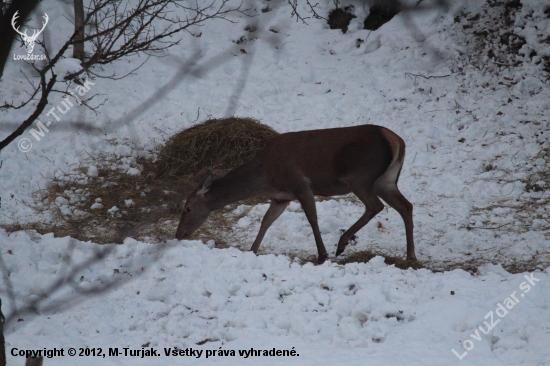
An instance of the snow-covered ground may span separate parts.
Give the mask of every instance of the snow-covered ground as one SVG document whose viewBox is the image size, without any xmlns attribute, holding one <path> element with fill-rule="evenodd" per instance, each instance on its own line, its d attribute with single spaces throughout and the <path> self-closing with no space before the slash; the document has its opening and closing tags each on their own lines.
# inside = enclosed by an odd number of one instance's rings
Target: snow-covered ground
<svg viewBox="0 0 550 366">
<path fill-rule="evenodd" d="M 82 347 L 101 348 L 104 353 L 113 347 L 138 349 L 145 345 L 164 355 L 164 348 L 203 350 L 202 358 L 168 357 L 139 360 L 144 364 L 236 364 L 239 350 L 296 350 L 295 357 L 251 357 L 252 364 L 259 364 L 446 365 L 548 365 L 550 360 L 549 270 L 527 274 L 509 274 L 499 265 L 484 264 L 476 277 L 462 270 L 440 273 L 424 270 L 401 270 L 385 264 L 382 257 L 376 257 L 367 263 L 354 263 L 343 266 L 328 263 L 321 266 L 292 264 L 286 256 L 272 254 L 259 256 L 234 249 L 211 249 L 198 241 L 170 241 L 160 251 L 158 246 L 127 239 L 123 245 L 103 246 L 113 250 L 105 259 L 74 274 L 76 282 L 48 295 L 42 292 L 56 279 L 64 276 L 63 269 L 78 265 L 98 249 L 94 243 L 70 243 L 70 239 L 56 239 L 49 235 L 33 237 L 21 232 L 8 237 L 1 233 L 4 257 L 13 287 L 17 292 L 17 307 L 25 306 L 29 301 L 40 300 L 35 310 L 9 323 L 7 330 L 7 348 L 29 349 Z M 133 357 L 82 358 L 84 364 L 137 364 Z M 113 282 L 122 284 L 104 294 L 85 296 L 79 292 Z M 206 357 L 206 351 L 235 350 L 235 356 Z M 75 360 L 68 356 L 55 359 L 55 364 L 74 364 Z M 3 304 L 9 315 L 13 305 Z M 48 307 L 58 307 L 65 310 L 47 311 Z M 66 254 L 71 252 L 71 263 L 66 262 Z M 12 357 L 13 364 L 23 364 Z"/>
<path fill-rule="evenodd" d="M 86 163 L 85 156 L 114 150 L 108 139 L 120 139 L 117 152 L 128 168 L 137 168 L 135 157 L 196 120 L 231 115 L 253 117 L 281 132 L 372 123 L 389 127 L 407 142 L 407 155 L 399 186 L 414 206 L 416 254 L 425 263 L 496 262 L 504 264 L 532 262 L 540 271 L 510 275 L 498 265 L 485 264 L 475 276 L 461 270 L 439 273 L 398 269 L 385 265 L 379 256 L 366 264 L 303 266 L 290 262 L 287 253 L 315 254 L 311 230 L 298 204 L 292 204 L 266 234 L 259 257 L 233 249 L 212 249 L 197 241 L 169 241 L 164 247 L 127 239 L 104 260 L 82 271 L 77 284 L 68 284 L 53 298 L 43 292 L 55 281 L 66 276 L 66 252 L 75 264 L 92 256 L 99 245 L 27 232 L 7 233 L 0 229 L 1 254 L 6 266 L 0 288 L 3 314 L 44 297 L 39 308 L 6 326 L 7 349 L 66 347 L 140 347 L 145 344 L 160 350 L 171 347 L 206 349 L 295 349 L 300 357 L 254 358 L 253 364 L 393 364 L 550 365 L 549 268 L 550 262 L 549 213 L 550 187 L 541 179 L 535 189 L 527 189 L 526 181 L 549 168 L 550 91 L 544 57 L 550 57 L 550 22 L 543 0 L 522 0 L 510 29 L 499 29 L 474 15 L 495 9 L 482 1 L 453 2 L 451 9 L 398 15 L 374 33 L 360 28 L 369 8 L 357 7 L 347 34 L 329 28 L 324 20 L 308 19 L 309 26 L 293 20 L 286 2 L 261 1 L 254 5 L 259 15 L 234 19 L 238 24 L 215 20 L 192 32 L 202 37 L 184 36 L 182 42 L 163 58 L 152 58 L 134 75 L 118 81 L 95 79 L 90 90 L 107 99 L 97 115 L 83 107 L 74 108 L 39 141 L 24 133 L 34 143 L 30 152 L 22 153 L 15 142 L 0 153 L 1 224 L 50 222 L 47 212 L 38 216 L 26 203 L 33 202 L 33 193 L 55 178 Z M 369 249 L 405 255 L 404 227 L 398 214 L 389 208 L 357 234 L 357 244 L 346 251 Z M 362 214 L 363 206 L 348 199 L 337 198 L 317 203 L 320 228 L 329 253 L 333 253 L 341 229 L 347 229 Z M 523 61 L 515 67 L 496 65 L 488 58 L 481 33 L 485 26 L 493 32 L 512 32 L 526 39 L 518 55 L 497 55 L 498 63 Z M 46 11 L 52 20 L 47 28 L 52 47 L 65 41 L 55 34 L 69 34 L 71 8 L 54 1 L 43 1 L 33 18 Z M 236 247 L 249 247 L 267 206 L 237 207 L 234 215 L 247 214 L 235 225 Z M 16 102 L 24 98 L 20 61 L 9 61 L 2 80 L 0 99 Z M 235 363 L 235 357 L 215 357 L 186 360 L 162 357 L 137 361 L 126 357 L 86 360 L 86 364 L 183 363 Z M 485 318 L 515 292 L 519 301 L 488 335 L 476 331 Z M 121 280 L 110 292 L 96 296 L 78 295 L 81 288 Z M 124 74 L 143 60 L 106 65 L 104 73 Z M 63 311 L 48 311 L 47 306 L 64 296 L 70 297 Z M 540 279 L 528 293 L 519 288 L 526 275 Z M 21 111 L 3 114 L 2 121 L 20 121 L 27 116 Z M 97 128 L 84 131 L 70 127 L 73 121 L 92 123 Z M 17 302 L 10 304 L 6 276 L 11 281 Z M 72 364 L 68 356 L 45 363 Z M 319 13 L 327 14 L 333 4 L 318 6 Z M 452 352 L 465 353 L 464 345 L 471 348 L 461 361 Z M 133 140 L 134 149 L 124 148 L 124 138 Z M 154 94 L 166 84 L 170 87 L 159 97 Z M 75 209 L 60 200 L 62 210 Z M 54 96 L 49 101 L 54 106 L 62 101 Z M 478 32 L 477 43 L 473 42 L 472 29 Z M 12 131 L 1 129 L 0 139 Z M 9 356 L 12 365 L 23 361 Z M 243 30 L 253 23 L 255 32 Z M 62 67 L 74 67 L 69 60 Z"/>
</svg>

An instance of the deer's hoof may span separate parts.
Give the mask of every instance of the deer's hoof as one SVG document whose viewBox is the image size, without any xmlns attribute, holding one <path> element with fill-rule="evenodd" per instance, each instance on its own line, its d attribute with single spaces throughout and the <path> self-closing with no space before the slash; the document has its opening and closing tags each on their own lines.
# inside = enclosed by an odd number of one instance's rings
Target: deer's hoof
<svg viewBox="0 0 550 366">
<path fill-rule="evenodd" d="M 323 254 L 318 257 L 318 264 L 320 265 L 324 263 L 327 258 L 328 260 L 328 254 Z"/>
<path fill-rule="evenodd" d="M 336 251 L 335 256 L 337 256 L 341 254 L 344 250 L 345 249 L 339 249 L 339 247 Z"/>
</svg>

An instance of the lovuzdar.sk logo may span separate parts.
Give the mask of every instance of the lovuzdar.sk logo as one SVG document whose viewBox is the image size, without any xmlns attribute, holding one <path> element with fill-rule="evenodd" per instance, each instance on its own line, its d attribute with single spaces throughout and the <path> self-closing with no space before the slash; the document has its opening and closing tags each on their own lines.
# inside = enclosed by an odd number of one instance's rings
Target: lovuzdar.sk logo
<svg viewBox="0 0 550 366">
<path fill-rule="evenodd" d="M 44 21 L 41 29 L 39 30 L 33 29 L 31 35 L 27 34 L 27 29 L 23 32 L 19 31 L 20 26 L 16 26 L 16 21 L 18 17 L 18 11 L 16 11 L 12 18 L 11 24 L 14 30 L 20 35 L 22 40 L 25 44 L 25 47 L 27 51 L 27 55 L 20 55 L 14 54 L 14 60 L 45 60 L 47 56 L 43 55 L 36 55 L 32 54 L 36 41 L 38 37 L 43 31 L 48 23 L 49 17 L 45 12 L 43 17 Z"/>
</svg>

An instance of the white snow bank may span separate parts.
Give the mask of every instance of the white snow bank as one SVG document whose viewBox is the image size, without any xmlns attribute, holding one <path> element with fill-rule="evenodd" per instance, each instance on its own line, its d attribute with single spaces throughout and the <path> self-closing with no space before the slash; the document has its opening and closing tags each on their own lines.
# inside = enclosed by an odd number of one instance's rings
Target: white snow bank
<svg viewBox="0 0 550 366">
<path fill-rule="evenodd" d="M 499 266 L 485 265 L 480 276 L 473 276 L 461 270 L 443 273 L 433 273 L 427 270 L 401 270 L 385 264 L 380 256 L 365 264 L 301 266 L 282 255 L 256 255 L 234 249 L 211 249 L 197 241 L 170 241 L 165 248 L 128 239 L 123 245 L 100 245 L 74 241 L 49 235 L 30 235 L 20 232 L 9 236 L 2 231 L 0 237 L 9 280 L 16 291 L 16 306 L 21 307 L 36 298 L 44 299 L 34 312 L 20 315 L 6 325 L 7 349 L 22 349 L 100 347 L 106 352 L 109 347 L 140 349 L 144 343 L 164 355 L 164 348 L 175 347 L 199 350 L 236 350 L 236 356 L 201 358 L 196 363 L 234 364 L 241 349 L 295 349 L 299 357 L 254 357 L 254 364 L 345 364 L 362 365 L 368 359 L 370 365 L 406 364 L 447 365 L 459 362 L 452 349 L 464 358 L 460 364 L 493 365 L 543 364 L 550 359 L 550 333 L 547 326 L 550 322 L 550 275 L 548 271 L 529 274 L 509 274 Z M 75 283 L 66 285 L 56 295 L 43 293 L 53 282 L 66 276 L 68 255 L 72 267 L 91 257 L 101 248 L 114 250 L 108 257 L 96 264 L 87 266 L 74 275 Z M 137 358 L 108 356 L 104 359 L 87 358 L 86 364 L 136 364 Z M 78 291 L 115 281 L 118 285 L 106 293 L 96 296 L 85 296 Z M 8 317 L 12 310 L 6 287 L 2 286 L 3 311 Z M 500 319 L 498 306 L 505 306 L 512 295 L 519 301 Z M 487 329 L 484 322 L 492 311 L 495 328 L 485 336 L 478 327 Z M 163 364 L 179 364 L 181 357 L 158 357 L 154 360 Z M 54 364 L 71 364 L 71 357 L 57 357 Z M 64 309 L 49 308 L 58 302 Z M 22 362 L 10 356 L 10 363 Z M 141 358 L 139 364 L 153 364 Z"/>
</svg>

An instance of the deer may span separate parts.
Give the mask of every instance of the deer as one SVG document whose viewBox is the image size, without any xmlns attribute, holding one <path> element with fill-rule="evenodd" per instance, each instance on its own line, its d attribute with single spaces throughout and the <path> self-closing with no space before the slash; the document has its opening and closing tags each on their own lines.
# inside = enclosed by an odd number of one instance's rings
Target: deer
<svg viewBox="0 0 550 366">
<path fill-rule="evenodd" d="M 260 229 L 250 250 L 256 254 L 268 229 L 283 212 L 292 200 L 298 200 L 312 229 L 318 253 L 318 264 L 322 264 L 328 257 L 319 229 L 314 196 L 332 197 L 352 193 L 365 205 L 365 212 L 339 239 L 335 255 L 340 255 L 351 238 L 385 207 L 380 198 L 398 212 L 404 221 L 407 247 L 407 259 L 416 260 L 413 236 L 413 206 L 400 192 L 397 185 L 405 156 L 405 143 L 401 137 L 385 127 L 374 125 L 355 126 L 283 133 L 272 138 L 254 158 L 216 180 L 210 171 L 187 197 L 175 237 L 180 240 L 189 238 L 205 221 L 211 212 L 222 208 L 229 204 L 253 197 L 262 196 L 270 199 L 270 205 L 261 222 Z"/>
<path fill-rule="evenodd" d="M 29 54 L 33 52 L 34 47 L 37 37 L 42 33 L 46 26 L 48 22 L 49 18 L 46 12 L 43 17 L 45 21 L 43 23 L 42 29 L 38 31 L 33 29 L 33 33 L 29 36 L 26 29 L 24 33 L 19 30 L 19 26 L 16 27 L 16 20 L 19 16 L 18 15 L 18 11 L 16 11 L 12 18 L 11 24 L 14 30 L 18 33 L 25 44 L 26 49 Z"/>
</svg>

